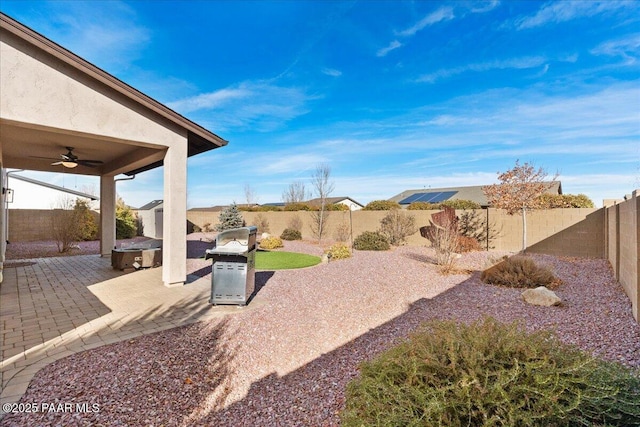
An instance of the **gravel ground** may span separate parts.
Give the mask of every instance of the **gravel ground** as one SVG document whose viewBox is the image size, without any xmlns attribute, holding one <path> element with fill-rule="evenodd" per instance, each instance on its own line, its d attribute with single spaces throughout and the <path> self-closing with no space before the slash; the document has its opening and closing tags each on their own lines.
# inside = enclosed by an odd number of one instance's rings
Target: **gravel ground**
<svg viewBox="0 0 640 427">
<path fill-rule="evenodd" d="M 83 255 L 100 254 L 100 240 L 94 241 L 79 242 L 73 249 L 65 253 L 59 253 L 57 246 L 55 241 L 12 242 L 7 244 L 6 255 L 6 260 L 29 259 L 34 258 L 53 257 Z M 144 241 L 149 239 L 146 237 L 137 237 L 130 239 L 116 240 L 118 248 L 123 244 L 127 245 Z"/>
<path fill-rule="evenodd" d="M 632 317 L 630 303 L 605 260 L 564 258 L 532 254 L 533 259 L 551 269 L 564 283 L 554 291 L 564 300 L 561 307 L 540 307 L 524 304 L 518 290 L 481 284 L 478 273 L 441 276 L 429 261 L 434 256 L 430 248 L 402 247 L 389 252 L 356 252 L 352 258 L 307 269 L 257 273 L 260 297 L 266 305 L 218 320 L 194 324 L 102 347 L 58 360 L 37 373 L 21 402 L 51 402 L 97 404 L 100 412 L 68 413 L 11 414 L 1 421 L 6 426 L 83 425 L 134 426 L 339 426 L 339 411 L 343 407 L 345 386 L 358 372 L 358 364 L 401 340 L 424 321 L 435 318 L 470 322 L 488 314 L 502 321 L 521 320 L 529 331 L 552 327 L 564 342 L 574 344 L 595 354 L 640 368 L 640 326 Z M 458 261 L 461 268 L 478 271 L 486 267 L 489 259 L 502 254 L 478 252 L 466 254 Z M 323 249 L 305 242 L 286 242 L 285 250 L 319 254 Z M 206 276 L 206 261 L 190 258 L 188 270 Z M 195 239 L 191 243 L 201 250 L 206 244 Z"/>
</svg>

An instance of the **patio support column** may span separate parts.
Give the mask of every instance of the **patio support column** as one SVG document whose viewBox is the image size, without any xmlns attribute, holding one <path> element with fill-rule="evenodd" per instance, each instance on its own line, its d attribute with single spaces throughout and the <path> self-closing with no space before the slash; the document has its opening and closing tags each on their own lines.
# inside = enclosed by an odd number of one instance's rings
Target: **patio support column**
<svg viewBox="0 0 640 427">
<path fill-rule="evenodd" d="M 164 163 L 163 232 L 163 265 L 162 275 L 164 285 L 168 287 L 172 286 L 183 285 L 186 280 L 186 232 L 187 182 L 187 153 L 188 145 L 185 140 L 180 143 L 171 145 L 165 154 Z"/>
<path fill-rule="evenodd" d="M 109 257 L 116 244 L 116 193 L 114 175 L 102 175 L 100 178 L 100 221 L 101 225 L 100 230 L 100 251 L 102 257 Z"/>
<path fill-rule="evenodd" d="M 5 231 L 7 230 L 6 223 L 7 219 L 5 215 L 6 204 L 5 183 L 6 179 L 2 161 L 2 146 L 0 142 L 0 283 L 2 283 L 6 248 L 6 241 L 8 238 Z"/>
</svg>

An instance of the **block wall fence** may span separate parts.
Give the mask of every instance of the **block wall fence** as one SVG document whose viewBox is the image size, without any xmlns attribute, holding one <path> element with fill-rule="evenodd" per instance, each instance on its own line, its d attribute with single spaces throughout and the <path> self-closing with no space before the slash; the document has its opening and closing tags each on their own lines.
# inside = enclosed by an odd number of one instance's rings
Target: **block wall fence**
<svg viewBox="0 0 640 427">
<path fill-rule="evenodd" d="M 527 212 L 527 251 L 563 256 L 602 258 L 609 260 L 616 278 L 623 286 L 632 303 L 634 317 L 638 320 L 640 301 L 640 285 L 638 280 L 640 244 L 640 203 L 639 190 L 635 190 L 630 199 L 610 207 L 597 209 L 555 209 Z M 511 216 L 498 209 L 473 210 L 475 215 L 489 225 L 492 237 L 489 244 L 491 250 L 520 251 L 522 244 L 522 217 L 518 215 Z M 56 211 L 49 210 L 10 210 L 8 221 L 9 228 L 8 241 L 51 240 L 52 218 Z M 330 211 L 327 221 L 327 232 L 323 244 L 329 244 L 336 239 L 336 231 L 342 227 L 349 229 L 353 238 L 365 231 L 374 231 L 379 228 L 381 220 L 388 211 Z M 303 239 L 313 240 L 311 228 L 312 217 L 310 212 L 242 212 L 247 225 L 256 225 L 262 218 L 269 224 L 269 234 L 279 236 L 295 217 L 303 223 L 302 230 Z M 208 223 L 212 229 L 218 223 L 219 212 L 188 210 L 187 215 L 187 229 L 195 225 L 202 228 Z M 428 225 L 432 215 L 439 211 L 406 211 L 415 216 L 417 227 Z M 427 241 L 417 231 L 406 239 L 408 245 L 429 245 Z M 456 211 L 458 217 L 464 212 Z"/>
</svg>

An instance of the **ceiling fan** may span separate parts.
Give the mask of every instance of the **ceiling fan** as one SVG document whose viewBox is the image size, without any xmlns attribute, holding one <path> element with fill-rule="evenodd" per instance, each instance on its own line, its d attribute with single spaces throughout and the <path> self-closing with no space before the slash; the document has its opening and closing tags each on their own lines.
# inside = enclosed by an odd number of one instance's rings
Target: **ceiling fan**
<svg viewBox="0 0 640 427">
<path fill-rule="evenodd" d="M 88 167 L 97 167 L 98 165 L 103 163 L 103 161 L 97 160 L 88 160 L 80 159 L 73 153 L 74 147 L 64 147 L 69 151 L 65 154 L 60 154 L 61 160 L 51 163 L 51 165 L 61 165 L 67 168 L 74 168 L 80 165 Z"/>
</svg>

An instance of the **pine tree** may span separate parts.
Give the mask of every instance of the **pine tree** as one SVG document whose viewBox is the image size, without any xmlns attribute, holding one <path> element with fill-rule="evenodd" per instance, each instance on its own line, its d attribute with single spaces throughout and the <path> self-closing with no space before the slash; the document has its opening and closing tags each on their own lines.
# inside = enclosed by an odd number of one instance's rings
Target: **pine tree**
<svg viewBox="0 0 640 427">
<path fill-rule="evenodd" d="M 246 226 L 245 225 L 245 222 L 235 202 L 229 206 L 221 211 L 219 218 L 219 223 L 216 227 L 216 231 L 222 231 Z"/>
</svg>

